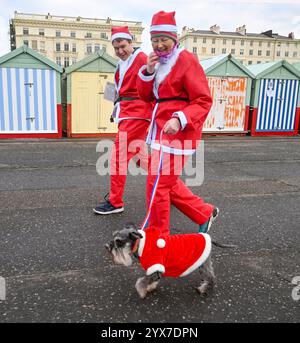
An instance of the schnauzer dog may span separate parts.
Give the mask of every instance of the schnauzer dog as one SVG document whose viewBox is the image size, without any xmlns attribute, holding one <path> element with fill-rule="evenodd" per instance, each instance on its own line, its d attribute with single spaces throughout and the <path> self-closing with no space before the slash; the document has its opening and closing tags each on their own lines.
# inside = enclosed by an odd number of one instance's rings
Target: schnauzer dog
<svg viewBox="0 0 300 343">
<path fill-rule="evenodd" d="M 138 258 L 142 266 L 146 271 L 146 275 L 138 279 L 135 285 L 137 292 L 141 298 L 145 298 L 148 293 L 156 289 L 160 279 L 163 277 L 183 277 L 198 269 L 200 273 L 201 284 L 196 288 L 199 293 L 205 295 L 213 288 L 215 281 L 215 276 L 211 260 L 211 249 L 212 243 L 215 244 L 207 233 L 165 235 L 161 235 L 160 231 L 156 229 L 150 228 L 143 230 L 138 230 L 136 226 L 130 223 L 125 225 L 124 229 L 113 232 L 113 240 L 105 246 L 113 258 L 114 263 L 123 265 L 128 267 L 132 265 L 134 256 Z M 218 246 L 229 247 L 221 244 L 217 244 Z"/>
</svg>

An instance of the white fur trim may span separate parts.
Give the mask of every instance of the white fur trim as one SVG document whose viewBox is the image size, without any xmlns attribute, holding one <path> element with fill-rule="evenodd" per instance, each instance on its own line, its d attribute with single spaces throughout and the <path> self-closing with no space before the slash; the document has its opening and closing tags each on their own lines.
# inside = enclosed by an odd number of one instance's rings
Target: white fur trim
<svg viewBox="0 0 300 343">
<path fill-rule="evenodd" d="M 181 127 L 181 131 L 184 130 L 184 129 L 187 124 L 187 120 L 185 115 L 184 112 L 180 111 L 176 111 L 178 112 L 174 112 L 173 115 L 175 114 L 179 116 L 178 117 L 180 121 Z"/>
<path fill-rule="evenodd" d="M 171 70 L 176 63 L 178 58 L 180 54 L 184 49 L 182 48 L 177 48 L 172 55 L 165 64 L 157 63 L 155 67 L 157 69 L 156 73 L 155 82 L 155 87 L 157 91 L 160 84 L 161 84 L 166 77 L 171 71 Z M 158 92 L 157 93 L 159 96 Z"/>
<path fill-rule="evenodd" d="M 116 40 L 114 39 L 122 38 L 132 40 L 132 36 L 131 35 L 124 32 L 125 33 L 119 32 L 121 33 L 116 33 L 111 36 L 111 41 Z"/>
<path fill-rule="evenodd" d="M 138 73 L 138 75 L 143 81 L 147 82 L 152 81 L 155 77 L 156 73 L 155 72 L 151 75 L 147 76 L 145 76 L 142 72 L 148 67 L 145 65 L 141 67 Z"/>
<path fill-rule="evenodd" d="M 177 26 L 173 25 L 169 25 L 163 24 L 161 25 L 154 25 L 150 26 L 150 33 L 154 31 L 173 32 L 176 32 L 177 34 Z"/>
<path fill-rule="evenodd" d="M 143 237 L 144 238 L 140 238 L 138 250 L 138 256 L 141 256 L 142 255 L 146 240 L 146 235 L 144 231 L 142 230 L 138 230 L 138 231 Z"/>
<path fill-rule="evenodd" d="M 198 233 L 204 236 L 205 240 L 205 247 L 203 252 L 199 259 L 191 266 L 179 276 L 182 277 L 183 277 L 189 274 L 199 267 L 206 261 L 210 254 L 211 250 L 212 243 L 211 242 L 211 238 L 208 234 L 204 233 Z"/>
<path fill-rule="evenodd" d="M 147 269 L 146 274 L 147 275 L 149 276 L 150 275 L 156 272 L 159 272 L 164 273 L 165 271 L 165 267 L 163 265 L 159 264 L 155 264 L 153 265 Z"/>
<path fill-rule="evenodd" d="M 173 148 L 168 146 L 162 145 L 163 152 L 170 153 L 168 154 L 181 155 L 192 155 L 197 150 L 193 149 L 181 149 Z M 160 150 L 162 144 L 156 143 L 152 141 L 151 146 L 152 149 L 156 150 Z"/>
<path fill-rule="evenodd" d="M 161 238 L 157 240 L 157 247 L 160 248 L 164 248 L 166 245 L 166 241 L 163 239 Z"/>
</svg>

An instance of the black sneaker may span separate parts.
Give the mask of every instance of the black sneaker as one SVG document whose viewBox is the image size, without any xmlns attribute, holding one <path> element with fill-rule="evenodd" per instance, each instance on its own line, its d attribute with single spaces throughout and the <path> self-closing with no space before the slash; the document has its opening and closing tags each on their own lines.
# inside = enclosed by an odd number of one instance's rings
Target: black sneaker
<svg viewBox="0 0 300 343">
<path fill-rule="evenodd" d="M 203 224 L 199 225 L 199 231 L 197 232 L 206 233 L 210 230 L 210 228 L 213 222 L 217 217 L 219 213 L 219 210 L 216 206 L 213 211 L 211 216 L 210 216 L 209 220 L 208 220 Z"/>
<path fill-rule="evenodd" d="M 110 214 L 123 212 L 124 211 L 124 207 L 114 207 L 107 198 L 108 193 L 104 198 L 105 200 L 105 202 L 101 203 L 96 207 L 93 210 L 95 214 L 100 214 L 105 215 Z"/>
</svg>

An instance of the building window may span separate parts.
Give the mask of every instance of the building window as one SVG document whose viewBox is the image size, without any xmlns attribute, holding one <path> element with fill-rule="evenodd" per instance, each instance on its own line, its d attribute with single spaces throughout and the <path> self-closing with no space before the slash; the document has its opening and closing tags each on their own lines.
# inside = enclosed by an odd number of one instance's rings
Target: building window
<svg viewBox="0 0 300 343">
<path fill-rule="evenodd" d="M 197 54 L 197 47 L 193 47 L 193 49 L 192 49 L 194 54 Z"/>
<path fill-rule="evenodd" d="M 107 46 L 106 45 L 102 45 L 102 49 L 105 53 L 107 49 Z"/>
<path fill-rule="evenodd" d="M 286 45 L 287 49 L 289 47 L 289 43 L 287 41 Z"/>
<path fill-rule="evenodd" d="M 289 52 L 287 50 L 285 53 L 285 57 L 289 57 Z"/>
<path fill-rule="evenodd" d="M 232 45 L 235 45 L 235 39 L 232 39 Z"/>
<path fill-rule="evenodd" d="M 107 37 L 106 33 L 100 33 L 100 38 L 103 39 L 108 39 L 108 35 Z"/>
<path fill-rule="evenodd" d="M 250 60 L 248 61 L 248 65 L 252 65 L 253 62 Z"/>
<path fill-rule="evenodd" d="M 259 45 L 259 47 L 262 47 L 262 42 L 260 40 Z"/>
<path fill-rule="evenodd" d="M 68 67 L 69 65 L 69 57 L 64 57 L 64 67 Z"/>
<path fill-rule="evenodd" d="M 37 50 L 37 40 L 32 40 L 31 44 L 32 42 L 32 48 L 33 50 Z"/>
<path fill-rule="evenodd" d="M 28 46 L 29 44 L 28 40 L 23 40 L 23 45 L 24 45 Z"/>
<path fill-rule="evenodd" d="M 40 36 L 44 36 L 45 34 L 44 29 L 39 29 L 39 34 Z"/>
<path fill-rule="evenodd" d="M 211 48 L 211 53 L 214 54 L 215 54 L 215 48 Z"/>
<path fill-rule="evenodd" d="M 87 32 L 85 36 L 85 38 L 92 38 L 92 34 L 89 32 Z"/>
<path fill-rule="evenodd" d="M 226 48 L 223 48 L 222 50 L 222 54 L 226 54 Z"/>
<path fill-rule="evenodd" d="M 241 46 L 244 46 L 244 40 L 241 40 Z"/>
<path fill-rule="evenodd" d="M 70 33 L 71 38 L 76 38 L 76 32 L 71 32 L 71 35 Z"/>
<path fill-rule="evenodd" d="M 214 37 L 212 40 L 212 44 L 215 44 L 215 40 L 216 41 Z"/>
<path fill-rule="evenodd" d="M 235 49 L 231 49 L 231 54 L 235 54 Z"/>
<path fill-rule="evenodd" d="M 29 35 L 29 29 L 27 28 L 23 28 L 23 35 Z"/>
<path fill-rule="evenodd" d="M 132 41 L 135 41 L 136 40 L 136 36 L 132 34 Z M 106 39 L 108 39 L 107 35 L 105 38 Z"/>
<path fill-rule="evenodd" d="M 293 57 L 297 57 L 297 52 L 293 52 Z"/>
<path fill-rule="evenodd" d="M 253 40 L 250 41 L 250 45 L 252 48 L 253 44 Z"/>
<path fill-rule="evenodd" d="M 61 57 L 56 57 L 56 65 L 57 63 L 60 67 L 61 65 Z"/>
<path fill-rule="evenodd" d="M 202 54 L 206 54 L 206 47 L 202 47 Z"/>
<path fill-rule="evenodd" d="M 56 37 L 61 37 L 61 31 L 56 31 Z"/>
<path fill-rule="evenodd" d="M 281 52 L 279 51 L 277 51 L 276 56 L 279 57 L 281 56 Z"/>
<path fill-rule="evenodd" d="M 64 51 L 67 52 L 69 51 L 69 43 L 64 43 Z"/>
<path fill-rule="evenodd" d="M 261 61 L 257 61 L 257 64 L 261 64 Z"/>
<path fill-rule="evenodd" d="M 76 63 L 76 61 L 77 61 L 75 57 L 72 57 L 72 65 Z"/>
<path fill-rule="evenodd" d="M 193 42 L 196 43 L 197 43 L 197 37 L 193 37 Z"/>
<path fill-rule="evenodd" d="M 89 54 L 93 53 L 92 52 L 92 45 L 90 44 L 89 43 L 86 47 L 86 52 Z"/>
<path fill-rule="evenodd" d="M 223 39 L 223 45 L 226 45 L 226 39 Z"/>
<path fill-rule="evenodd" d="M 60 43 L 56 43 L 56 51 L 59 52 L 61 51 L 61 44 Z"/>
<path fill-rule="evenodd" d="M 258 50 L 258 56 L 261 56 L 262 54 L 262 50 Z"/>
<path fill-rule="evenodd" d="M 203 38 L 203 43 L 206 43 L 206 38 Z"/>
<path fill-rule="evenodd" d="M 96 52 L 100 51 L 100 45 L 99 44 L 95 44 L 94 51 Z"/>
<path fill-rule="evenodd" d="M 45 41 L 40 41 L 40 49 L 41 51 L 45 51 Z"/>
<path fill-rule="evenodd" d="M 266 52 L 266 56 L 270 56 L 270 50 L 267 50 Z"/>
<path fill-rule="evenodd" d="M 270 41 L 269 43 L 268 41 L 267 46 L 270 47 L 271 45 Z"/>
<path fill-rule="evenodd" d="M 244 49 L 240 49 L 240 56 L 243 56 L 244 54 Z"/>
<path fill-rule="evenodd" d="M 76 52 L 76 43 L 72 43 L 72 52 Z"/>
<path fill-rule="evenodd" d="M 252 56 L 253 56 L 253 50 L 251 50 L 253 49 L 249 50 L 249 55 Z"/>
</svg>

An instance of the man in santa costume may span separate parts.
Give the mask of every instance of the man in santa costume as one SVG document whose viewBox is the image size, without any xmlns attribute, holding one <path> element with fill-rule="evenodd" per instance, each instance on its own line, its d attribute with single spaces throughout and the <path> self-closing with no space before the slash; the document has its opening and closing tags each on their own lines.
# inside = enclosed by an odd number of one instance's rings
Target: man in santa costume
<svg viewBox="0 0 300 343">
<path fill-rule="evenodd" d="M 153 16 L 150 31 L 153 50 L 150 54 L 145 65 L 140 69 L 137 84 L 138 91 L 140 98 L 146 101 L 155 103 L 147 139 L 147 143 L 151 145 L 152 150 L 150 167 L 148 173 L 146 195 L 147 204 L 149 205 L 154 185 L 156 185 L 156 191 L 151 210 L 148 226 L 158 228 L 164 233 L 169 233 L 170 209 L 171 203 L 198 225 L 200 232 L 207 232 L 213 220 L 217 217 L 219 210 L 191 192 L 179 177 L 188 156 L 194 153 L 201 138 L 203 124 L 213 103 L 205 74 L 196 57 L 191 53 L 179 47 L 177 36 L 177 29 L 174 12 L 167 13 L 162 10 Z M 160 148 L 163 152 L 163 165 L 157 185 L 157 167 L 159 163 Z"/>
<path fill-rule="evenodd" d="M 110 180 L 110 187 L 109 198 L 105 197 L 105 201 L 99 204 L 93 211 L 97 214 L 110 214 L 122 212 L 124 211 L 123 195 L 126 181 L 127 168 L 131 158 L 138 154 L 141 162 L 147 164 L 148 160 L 147 152 L 142 144 L 145 140 L 151 117 L 152 105 L 139 98 L 136 86 L 136 81 L 139 69 L 147 62 L 147 56 L 142 52 L 140 48 L 134 48 L 132 44 L 132 36 L 129 31 L 127 26 L 123 27 L 112 27 L 111 33 L 112 33 L 111 39 L 116 55 L 120 59 L 115 74 L 115 94 L 114 109 L 112 117 L 118 125 L 118 132 L 115 141 L 111 159 Z M 140 142 L 140 147 L 133 143 Z"/>
</svg>

